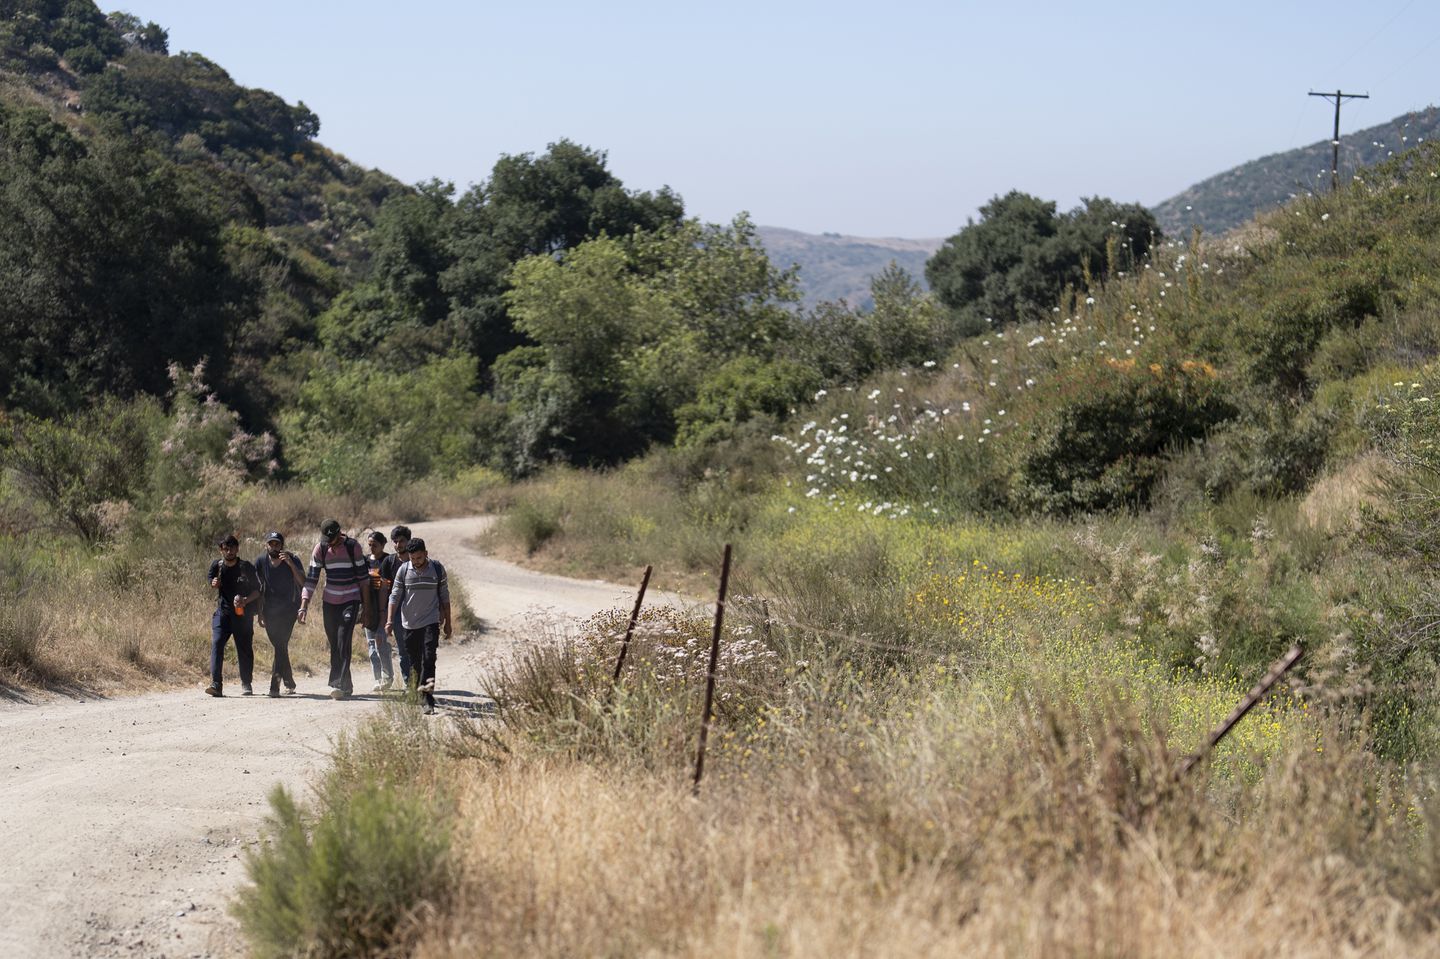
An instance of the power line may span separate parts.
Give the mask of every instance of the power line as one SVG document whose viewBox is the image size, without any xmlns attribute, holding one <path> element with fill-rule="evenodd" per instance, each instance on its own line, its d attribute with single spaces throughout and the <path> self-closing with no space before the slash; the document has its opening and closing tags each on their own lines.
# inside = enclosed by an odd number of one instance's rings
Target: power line
<svg viewBox="0 0 1440 959">
<path fill-rule="evenodd" d="M 1351 52 L 1335 69 L 1340 70 L 1353 61 L 1358 54 L 1377 39 L 1416 1 L 1408 0 L 1388 20 L 1365 41 L 1352 48 Z"/>
<path fill-rule="evenodd" d="M 1328 93 L 1309 92 L 1309 96 L 1318 96 L 1333 101 L 1335 106 L 1334 127 L 1332 142 L 1332 193 L 1338 189 L 1338 158 L 1340 139 L 1340 121 L 1341 103 L 1347 99 L 1369 99 L 1369 94 L 1345 94 L 1341 89 L 1332 94 Z"/>
</svg>

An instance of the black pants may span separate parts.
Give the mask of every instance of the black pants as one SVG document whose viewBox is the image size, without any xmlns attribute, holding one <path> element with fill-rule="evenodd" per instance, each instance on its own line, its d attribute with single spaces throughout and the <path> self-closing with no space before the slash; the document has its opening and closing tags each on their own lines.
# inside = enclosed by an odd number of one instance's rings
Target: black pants
<svg viewBox="0 0 1440 959">
<path fill-rule="evenodd" d="M 249 614 L 236 614 L 228 604 L 223 608 L 217 609 L 212 618 L 212 642 L 210 662 L 211 683 L 219 690 L 223 685 L 223 663 L 225 650 L 228 640 L 233 636 L 235 642 L 240 678 L 243 685 L 248 686 L 252 683 L 254 659 L 253 648 L 253 621 Z"/>
<path fill-rule="evenodd" d="M 283 605 L 272 608 L 267 606 L 264 611 L 266 633 L 274 651 L 270 689 L 277 692 L 282 681 L 287 688 L 294 689 L 296 684 L 293 675 L 288 649 L 297 616 L 297 608 L 293 605 Z"/>
<path fill-rule="evenodd" d="M 408 686 L 413 665 L 405 639 L 407 633 L 397 616 L 393 621 L 391 632 L 391 641 L 397 652 L 399 661 L 399 668 L 403 686 Z"/>
<path fill-rule="evenodd" d="M 402 642 L 413 673 L 416 677 L 414 687 L 435 679 L 440 626 L 438 622 L 424 626 L 405 630 Z M 426 691 L 424 698 L 427 706 L 433 706 L 435 702 L 433 695 Z M 407 687 L 412 685 L 407 678 Z"/>
<path fill-rule="evenodd" d="M 329 688 L 339 690 L 346 696 L 353 694 L 353 683 L 351 675 L 351 663 L 353 634 L 360 617 L 362 604 L 359 600 L 343 604 L 323 603 L 323 619 L 330 655 Z"/>
</svg>

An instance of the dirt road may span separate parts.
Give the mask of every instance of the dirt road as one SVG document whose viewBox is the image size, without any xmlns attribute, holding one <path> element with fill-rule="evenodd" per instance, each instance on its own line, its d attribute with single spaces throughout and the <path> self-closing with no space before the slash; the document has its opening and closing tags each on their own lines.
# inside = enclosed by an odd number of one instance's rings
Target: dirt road
<svg viewBox="0 0 1440 959">
<path fill-rule="evenodd" d="M 378 709 L 379 697 L 363 695 L 342 703 L 328 700 L 323 677 L 300 680 L 300 696 L 272 700 L 265 697 L 211 699 L 200 692 L 206 664 L 196 663 L 196 683 L 185 690 L 127 698 L 0 706 L 0 956 L 231 956 L 243 952 L 236 927 L 225 911 L 227 900 L 243 880 L 242 848 L 255 839 L 268 808 L 266 796 L 278 782 L 298 791 L 325 758 L 333 736 Z M 477 700 L 480 673 L 535 627 L 535 615 L 565 622 L 632 601 L 627 587 L 541 575 L 484 556 L 463 544 L 483 531 L 486 518 L 412 524 L 436 558 L 467 587 L 470 603 L 487 625 L 479 639 L 462 645 L 441 645 L 437 674 L 440 703 L 458 709 Z M 368 689 L 369 668 L 356 667 L 356 689 Z M 295 642 L 324 642 L 316 625 Z"/>
</svg>

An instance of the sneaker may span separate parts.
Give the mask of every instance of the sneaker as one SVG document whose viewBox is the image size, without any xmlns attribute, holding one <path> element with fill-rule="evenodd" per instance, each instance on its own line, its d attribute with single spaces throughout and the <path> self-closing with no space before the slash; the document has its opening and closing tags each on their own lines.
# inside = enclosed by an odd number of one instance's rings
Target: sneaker
<svg viewBox="0 0 1440 959">
<path fill-rule="evenodd" d="M 394 681 L 392 677 L 385 677 L 380 685 L 380 691 L 387 691 L 391 689 Z"/>
<path fill-rule="evenodd" d="M 329 695 L 334 700 L 342 700 L 346 698 L 346 694 L 341 688 L 331 688 Z"/>
<path fill-rule="evenodd" d="M 269 698 L 279 698 L 281 694 L 280 693 L 278 688 L 272 686 L 269 690 L 267 694 Z"/>
<path fill-rule="evenodd" d="M 211 683 L 204 690 L 205 693 L 213 697 L 222 697 L 223 693 L 222 688 L 219 684 Z"/>
<path fill-rule="evenodd" d="M 296 694 L 296 686 L 291 685 L 284 688 L 283 694 L 287 696 L 292 696 Z"/>
<path fill-rule="evenodd" d="M 253 686 L 250 684 L 242 684 L 242 696 L 253 696 L 254 694 Z"/>
<path fill-rule="evenodd" d="M 424 707 L 423 712 L 426 715 L 434 715 L 438 712 L 434 705 L 428 705 Z"/>
<path fill-rule="evenodd" d="M 375 693 L 379 693 L 384 691 L 386 687 L 386 684 L 377 681 L 372 687 L 371 692 Z"/>
</svg>

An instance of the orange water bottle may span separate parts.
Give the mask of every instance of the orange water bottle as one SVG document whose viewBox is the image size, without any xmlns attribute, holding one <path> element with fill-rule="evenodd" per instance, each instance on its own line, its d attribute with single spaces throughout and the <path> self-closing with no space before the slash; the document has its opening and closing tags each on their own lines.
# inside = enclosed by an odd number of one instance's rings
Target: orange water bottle
<svg viewBox="0 0 1440 959">
<path fill-rule="evenodd" d="M 238 594 L 234 597 L 233 608 L 236 615 L 244 615 L 244 598 Z"/>
</svg>

